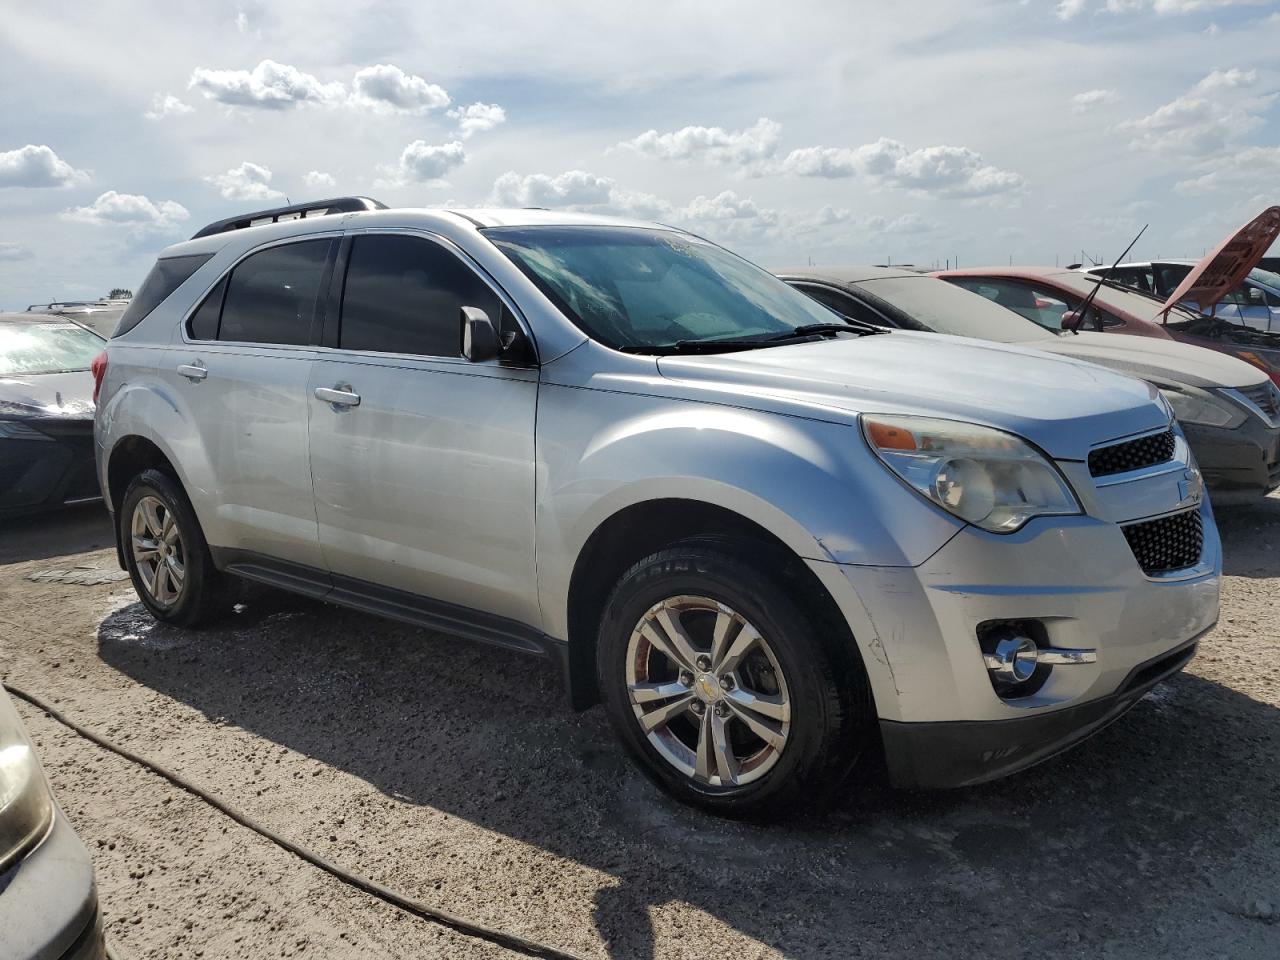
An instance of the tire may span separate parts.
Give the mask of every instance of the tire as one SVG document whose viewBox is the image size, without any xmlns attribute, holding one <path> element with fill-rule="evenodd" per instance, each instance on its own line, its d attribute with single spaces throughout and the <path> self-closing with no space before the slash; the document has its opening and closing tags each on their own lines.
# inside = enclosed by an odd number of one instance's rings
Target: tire
<svg viewBox="0 0 1280 960">
<path fill-rule="evenodd" d="M 126 488 L 117 520 L 127 569 L 139 598 L 156 620 L 177 626 L 197 628 L 210 624 L 229 613 L 232 605 L 230 579 L 215 568 L 208 546 L 193 509 L 181 486 L 170 474 L 149 468 L 134 478 Z M 158 532 L 167 534 L 173 524 L 178 535 L 154 536 Z M 140 539 L 135 538 L 135 523 L 139 524 Z M 146 549 L 152 544 L 156 545 L 156 552 Z M 181 569 L 180 582 L 176 576 L 176 569 Z M 157 574 L 161 583 L 155 585 Z"/>
<path fill-rule="evenodd" d="M 753 556 L 750 544 L 692 541 L 657 552 L 632 566 L 616 584 L 602 615 L 597 662 L 599 686 L 610 721 L 627 750 L 650 780 L 678 800 L 725 817 L 769 820 L 824 805 L 861 755 L 877 742 L 872 703 L 865 673 L 846 629 L 834 629 L 816 613 L 824 604 L 806 602 L 804 579 L 784 577 L 778 565 Z M 671 642 L 669 625 L 684 636 L 684 646 Z M 701 654 L 688 670 L 681 671 L 691 652 Z"/>
</svg>

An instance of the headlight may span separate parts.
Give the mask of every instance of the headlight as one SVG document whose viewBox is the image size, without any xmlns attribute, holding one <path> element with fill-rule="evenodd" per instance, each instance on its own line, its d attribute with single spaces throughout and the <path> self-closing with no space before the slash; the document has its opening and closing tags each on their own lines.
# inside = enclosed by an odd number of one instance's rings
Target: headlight
<svg viewBox="0 0 1280 960">
<path fill-rule="evenodd" d="M 1076 496 L 1055 466 L 1023 439 L 992 428 L 967 423 L 922 417 L 867 415 L 861 420 L 865 438 L 886 466 L 918 493 L 961 519 L 994 533 L 1012 533 L 1036 516 L 1074 515 L 1082 512 Z"/>
<path fill-rule="evenodd" d="M 1179 422 L 1217 427 L 1234 428 L 1244 422 L 1247 416 L 1244 411 L 1204 390 L 1186 385 L 1159 387 L 1160 393 L 1166 398 Z"/>
<path fill-rule="evenodd" d="M 32 746 L 25 733 L 19 717 L 4 693 L 0 690 L 0 870 L 26 851 L 47 829 L 53 812 L 53 802 Z"/>
</svg>

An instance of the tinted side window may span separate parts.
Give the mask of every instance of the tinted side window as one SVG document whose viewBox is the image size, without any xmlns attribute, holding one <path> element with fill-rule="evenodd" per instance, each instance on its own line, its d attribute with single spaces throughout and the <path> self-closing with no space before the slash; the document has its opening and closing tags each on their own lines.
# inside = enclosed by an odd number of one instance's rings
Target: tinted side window
<svg viewBox="0 0 1280 960">
<path fill-rule="evenodd" d="M 850 296 L 819 285 L 795 283 L 794 286 L 806 294 L 844 317 L 856 319 L 879 326 L 889 326 L 888 321 L 878 313 Z"/>
<path fill-rule="evenodd" d="M 118 336 L 132 329 L 166 299 L 201 266 L 211 258 L 212 253 L 158 259 L 122 315 L 113 336 Z"/>
<path fill-rule="evenodd" d="M 328 239 L 315 239 L 273 247 L 249 257 L 234 268 L 227 287 L 218 334 L 218 340 L 227 341 L 303 345 L 309 343 L 310 329 L 327 258 L 332 241 Z"/>
<path fill-rule="evenodd" d="M 496 326 L 502 322 L 502 302 L 471 268 L 438 244 L 420 238 L 385 235 L 367 235 L 354 238 L 345 281 L 340 320 L 339 345 L 342 349 L 376 351 L 432 356 L 453 357 L 460 356 L 460 307 L 473 306 L 486 310 Z"/>
<path fill-rule="evenodd" d="M 228 279 L 224 276 L 192 315 L 189 321 L 189 333 L 192 339 L 201 340 L 217 340 L 219 324 Z"/>
</svg>

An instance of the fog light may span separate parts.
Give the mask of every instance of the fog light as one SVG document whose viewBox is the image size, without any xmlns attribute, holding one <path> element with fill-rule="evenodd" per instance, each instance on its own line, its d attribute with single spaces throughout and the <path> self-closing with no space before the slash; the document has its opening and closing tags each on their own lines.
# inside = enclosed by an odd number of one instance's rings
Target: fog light
<svg viewBox="0 0 1280 960">
<path fill-rule="evenodd" d="M 1014 635 L 998 640 L 993 653 L 984 654 L 984 660 L 993 677 L 999 684 L 1006 685 L 1020 684 L 1030 680 L 1037 668 L 1039 657 L 1038 647 L 1034 640 L 1024 635 Z"/>
</svg>

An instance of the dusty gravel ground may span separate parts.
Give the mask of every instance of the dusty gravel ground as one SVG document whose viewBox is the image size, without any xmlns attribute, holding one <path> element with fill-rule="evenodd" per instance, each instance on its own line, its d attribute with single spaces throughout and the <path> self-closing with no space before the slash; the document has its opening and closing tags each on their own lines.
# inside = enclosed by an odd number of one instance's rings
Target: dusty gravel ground
<svg viewBox="0 0 1280 960">
<path fill-rule="evenodd" d="M 716 821 L 669 803 L 621 759 L 599 708 L 577 716 L 564 708 L 558 676 L 548 664 L 309 602 L 262 593 L 218 630 L 189 634 L 154 625 L 124 582 L 89 586 L 27 581 L 38 570 L 113 566 L 109 526 L 97 510 L 9 526 L 0 533 L 0 672 L 84 723 L 180 771 L 326 856 L 415 897 L 593 958 L 931 957 L 1279 957 L 1280 946 L 1280 497 L 1220 516 L 1226 548 L 1223 619 L 1187 672 L 1158 688 L 1125 717 L 1071 753 L 1000 783 L 934 795 L 852 788 L 847 805 L 819 820 L 765 828 Z M 94 854 L 109 937 L 123 958 L 306 956 L 332 958 L 496 957 L 517 955 L 402 914 L 330 878 L 143 770 L 101 750 L 20 702 L 62 806 Z"/>
</svg>

